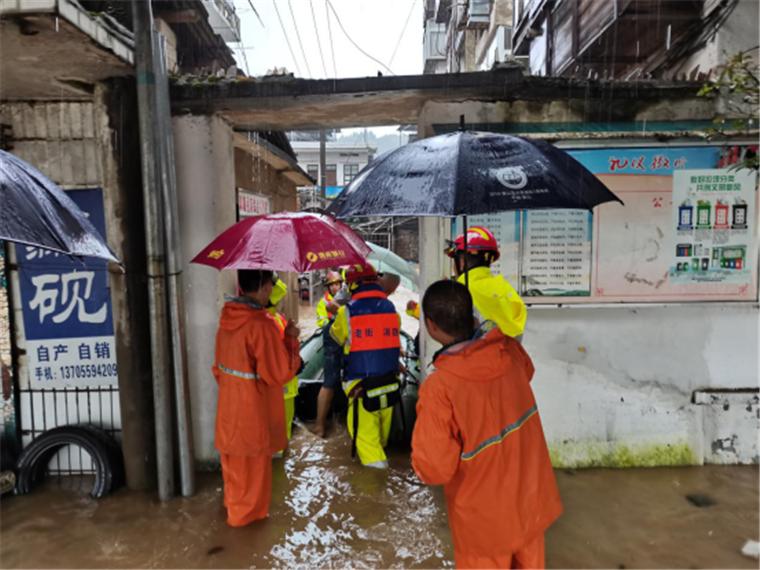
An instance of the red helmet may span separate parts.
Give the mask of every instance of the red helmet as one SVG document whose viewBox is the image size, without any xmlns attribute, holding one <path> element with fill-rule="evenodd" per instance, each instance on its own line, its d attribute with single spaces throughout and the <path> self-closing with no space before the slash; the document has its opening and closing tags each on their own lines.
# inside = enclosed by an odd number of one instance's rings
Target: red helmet
<svg viewBox="0 0 760 570">
<path fill-rule="evenodd" d="M 491 231 L 484 227 L 480 226 L 472 226 L 467 229 L 467 250 L 469 253 L 488 252 L 493 252 L 494 255 L 492 261 L 494 262 L 499 259 L 500 255 L 498 243 Z M 460 234 L 453 242 L 448 242 L 448 246 L 446 252 L 449 257 L 454 257 L 457 252 L 463 252 L 465 248 L 464 234 Z"/>
<path fill-rule="evenodd" d="M 352 284 L 360 282 L 358 281 L 377 279 L 379 275 L 371 264 L 368 263 L 363 265 L 358 264 L 349 266 L 345 273 L 345 279 L 347 283 Z"/>
</svg>

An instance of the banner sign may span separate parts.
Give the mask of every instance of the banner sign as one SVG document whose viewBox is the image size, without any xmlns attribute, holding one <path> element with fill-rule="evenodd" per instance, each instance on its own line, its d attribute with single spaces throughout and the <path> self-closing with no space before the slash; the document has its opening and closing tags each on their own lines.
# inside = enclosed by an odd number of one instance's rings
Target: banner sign
<svg viewBox="0 0 760 570">
<path fill-rule="evenodd" d="M 107 264 L 104 260 L 89 258 L 77 259 L 47 250 L 28 246 L 17 246 L 20 288 L 30 386 L 36 388 L 88 387 L 117 384 L 117 365 Z M 102 190 L 97 189 L 67 191 L 68 195 L 88 216 L 101 235 L 106 236 Z"/>
</svg>

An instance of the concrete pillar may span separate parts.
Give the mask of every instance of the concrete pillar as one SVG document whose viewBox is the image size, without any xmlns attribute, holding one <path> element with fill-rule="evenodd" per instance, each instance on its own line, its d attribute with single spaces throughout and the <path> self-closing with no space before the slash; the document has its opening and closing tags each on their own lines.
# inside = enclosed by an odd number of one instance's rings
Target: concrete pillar
<svg viewBox="0 0 760 570">
<path fill-rule="evenodd" d="M 426 288 L 432 283 L 440 279 L 449 277 L 450 262 L 444 253 L 445 240 L 450 238 L 450 218 L 428 217 L 420 217 L 419 222 L 419 281 L 420 303 Z M 440 346 L 427 335 L 424 324 L 424 314 L 420 320 L 420 347 L 423 377 L 434 353 Z M 432 121 L 427 119 L 427 115 L 424 108 L 418 123 L 418 132 L 421 139 L 434 136 Z M 452 114 L 452 116 L 458 119 L 458 115 Z"/>
<path fill-rule="evenodd" d="M 149 490 L 156 486 L 156 464 L 148 302 L 146 256 L 139 144 L 139 133 L 135 126 L 137 118 L 137 103 L 134 82 L 128 79 L 114 79 L 104 84 L 99 84 L 95 92 L 97 146 L 106 215 L 107 240 L 124 265 L 124 271 L 110 266 L 110 283 L 118 366 L 118 376 L 122 429 L 122 445 L 127 486 L 133 490 Z"/>
<path fill-rule="evenodd" d="M 236 221 L 236 199 L 233 136 L 232 126 L 216 116 L 182 116 L 174 118 L 175 153 L 182 250 L 185 261 L 184 274 L 189 380 L 192 412 L 195 458 L 200 463 L 218 463 L 213 443 L 217 396 L 217 388 L 211 372 L 219 311 L 224 301 L 224 294 L 235 294 L 235 271 L 218 272 L 206 266 L 189 264 L 190 260 L 217 235 Z"/>
<path fill-rule="evenodd" d="M 443 252 L 446 239 L 450 239 L 450 218 L 426 217 L 419 219 L 419 256 L 420 280 L 419 284 L 420 302 L 425 290 L 430 284 L 440 279 L 448 277 L 450 262 Z M 420 342 L 421 360 L 423 364 L 423 374 L 433 355 L 439 345 L 427 335 L 424 325 L 424 314 L 420 321 Z"/>
</svg>

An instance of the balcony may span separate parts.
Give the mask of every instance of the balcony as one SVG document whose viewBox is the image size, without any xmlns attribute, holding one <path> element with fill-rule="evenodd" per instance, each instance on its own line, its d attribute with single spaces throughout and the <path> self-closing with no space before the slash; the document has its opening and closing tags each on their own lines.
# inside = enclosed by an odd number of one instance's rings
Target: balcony
<svg viewBox="0 0 760 570">
<path fill-rule="evenodd" d="M 423 39 L 423 51 L 424 73 L 431 73 L 440 72 L 441 65 L 445 70 L 446 50 L 446 24 L 438 24 L 431 20 L 426 23 Z"/>
<path fill-rule="evenodd" d="M 219 35 L 226 42 L 239 42 L 241 38 L 240 31 L 240 20 L 235 11 L 234 5 L 231 0 L 201 0 L 209 15 L 209 23 L 215 33 Z"/>
</svg>

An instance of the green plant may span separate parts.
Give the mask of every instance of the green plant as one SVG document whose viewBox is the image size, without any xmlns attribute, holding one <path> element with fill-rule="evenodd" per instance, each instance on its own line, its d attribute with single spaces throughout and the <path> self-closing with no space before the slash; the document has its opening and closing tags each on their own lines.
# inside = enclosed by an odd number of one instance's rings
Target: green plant
<svg viewBox="0 0 760 570">
<path fill-rule="evenodd" d="M 760 119 L 760 82 L 757 63 L 750 52 L 740 52 L 729 57 L 726 63 L 718 67 L 716 76 L 705 83 L 697 93 L 698 97 L 719 98 L 722 106 L 713 121 L 718 126 L 707 131 L 707 138 L 711 140 L 717 137 L 725 137 L 728 130 L 750 133 L 756 133 Z M 755 170 L 760 169 L 760 162 L 757 152 L 746 152 L 738 163 L 732 168 L 747 168 Z"/>
</svg>

